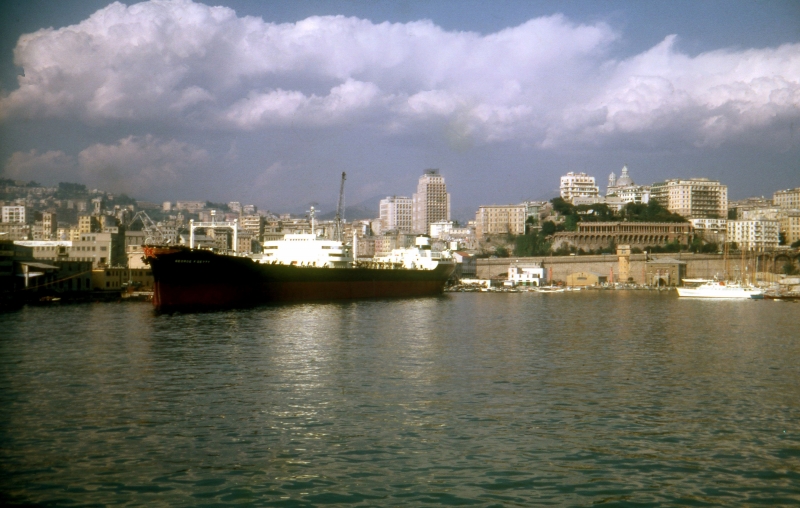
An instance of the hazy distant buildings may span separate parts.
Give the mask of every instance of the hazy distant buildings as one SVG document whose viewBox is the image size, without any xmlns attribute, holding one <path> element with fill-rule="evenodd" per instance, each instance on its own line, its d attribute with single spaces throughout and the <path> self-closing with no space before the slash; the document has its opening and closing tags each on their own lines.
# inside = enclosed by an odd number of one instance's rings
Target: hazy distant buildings
<svg viewBox="0 0 800 508">
<path fill-rule="evenodd" d="M 427 169 L 419 180 L 417 190 L 412 197 L 412 232 L 419 234 L 428 234 L 430 223 L 450 220 L 450 196 L 447 192 L 444 178 L 440 175 L 438 169 Z"/>
<path fill-rule="evenodd" d="M 399 232 L 411 232 L 412 228 L 412 210 L 413 202 L 412 198 L 401 196 L 388 196 L 380 201 L 380 212 L 381 231 L 390 231 L 395 230 Z"/>
<path fill-rule="evenodd" d="M 571 203 L 577 198 L 590 198 L 590 200 L 597 200 L 599 197 L 599 189 L 596 184 L 594 176 L 589 176 L 585 173 L 580 173 L 568 172 L 567 175 L 561 177 L 560 184 L 560 196 L 565 200 Z"/>
<path fill-rule="evenodd" d="M 727 186 L 705 178 L 692 178 L 690 179 L 672 179 L 653 184 L 650 190 L 650 198 L 656 201 L 671 212 L 678 214 L 686 218 L 727 218 L 728 201 L 727 196 Z"/>
<path fill-rule="evenodd" d="M 204 209 L 207 204 L 203 201 L 177 201 L 175 205 L 175 210 L 183 210 L 189 213 L 197 213 Z"/>
</svg>

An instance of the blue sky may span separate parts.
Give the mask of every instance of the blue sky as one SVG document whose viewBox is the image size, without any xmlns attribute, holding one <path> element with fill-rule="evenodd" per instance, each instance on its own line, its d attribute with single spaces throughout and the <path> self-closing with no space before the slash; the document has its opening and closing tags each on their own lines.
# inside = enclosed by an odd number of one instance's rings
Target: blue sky
<svg viewBox="0 0 800 508">
<path fill-rule="evenodd" d="M 310 203 L 333 207 L 341 171 L 348 171 L 347 203 L 372 202 L 384 194 L 410 195 L 423 169 L 437 166 L 446 178 L 457 217 L 466 218 L 479 205 L 554 197 L 561 173 L 587 171 L 604 187 L 609 173 L 627 164 L 636 183 L 649 184 L 666 178 L 704 176 L 723 181 L 734 199 L 800 185 L 800 2 L 502 2 L 233 1 L 214 3 L 158 1 L 126 5 L 87 0 L 3 2 L 0 34 L 0 175 L 52 183 L 73 180 L 151 200 L 200 199 L 245 201 L 275 211 L 302 209 Z"/>
</svg>

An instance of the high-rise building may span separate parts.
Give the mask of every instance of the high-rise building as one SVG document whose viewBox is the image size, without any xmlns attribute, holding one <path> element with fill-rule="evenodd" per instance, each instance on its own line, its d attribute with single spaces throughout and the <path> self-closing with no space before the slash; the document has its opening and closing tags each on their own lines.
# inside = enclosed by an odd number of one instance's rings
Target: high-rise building
<svg viewBox="0 0 800 508">
<path fill-rule="evenodd" d="M 444 178 L 439 173 L 439 169 L 427 169 L 420 178 L 418 183 L 417 192 L 412 195 L 412 231 L 417 234 L 428 234 L 430 223 L 450 220 L 450 196 L 447 192 Z"/>
<path fill-rule="evenodd" d="M 585 173 L 580 173 L 568 172 L 567 175 L 561 177 L 560 182 L 560 194 L 563 199 L 572 203 L 574 198 L 578 197 L 595 199 L 599 197 L 599 189 L 593 176 L 589 176 Z"/>
<path fill-rule="evenodd" d="M 380 214 L 381 230 L 386 231 L 411 232 L 412 228 L 412 199 L 404 196 L 388 196 L 380 201 Z"/>
<path fill-rule="evenodd" d="M 690 179 L 672 179 L 653 184 L 650 190 L 650 199 L 655 200 L 671 212 L 676 213 L 686 218 L 726 218 L 728 209 L 727 186 L 705 178 L 692 178 Z"/>
</svg>

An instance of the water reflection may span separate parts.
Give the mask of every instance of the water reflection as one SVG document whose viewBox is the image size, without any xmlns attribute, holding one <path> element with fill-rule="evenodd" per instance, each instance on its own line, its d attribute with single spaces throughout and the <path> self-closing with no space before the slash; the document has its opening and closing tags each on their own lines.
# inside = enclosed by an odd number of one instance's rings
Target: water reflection
<svg viewBox="0 0 800 508">
<path fill-rule="evenodd" d="M 155 315 L 148 306 L 111 304 L 32 308 L 0 316 L 0 379 L 0 428 L 3 495 L 18 502 L 208 504 L 247 503 L 410 505 L 415 504 L 580 504 L 605 501 L 677 504 L 783 503 L 798 496 L 793 488 L 800 470 L 798 342 L 793 308 L 764 302 L 686 302 L 664 292 L 577 293 L 573 294 L 461 294 L 436 298 L 277 306 L 209 314 Z"/>
</svg>

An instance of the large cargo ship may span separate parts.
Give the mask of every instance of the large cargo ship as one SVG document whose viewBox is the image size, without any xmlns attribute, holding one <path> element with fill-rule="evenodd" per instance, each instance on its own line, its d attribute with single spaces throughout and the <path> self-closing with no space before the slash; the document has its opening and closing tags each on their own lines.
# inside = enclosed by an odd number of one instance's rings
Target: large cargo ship
<svg viewBox="0 0 800 508">
<path fill-rule="evenodd" d="M 429 238 L 418 236 L 415 248 L 394 250 L 390 256 L 363 262 L 354 262 L 350 247 L 340 242 L 320 239 L 314 234 L 286 235 L 285 240 L 265 242 L 263 253 L 251 256 L 226 255 L 200 249 L 151 246 L 144 248 L 145 258 L 151 266 L 154 279 L 153 305 L 159 310 L 164 311 L 226 308 L 249 306 L 272 302 L 423 296 L 441 294 L 455 266 L 449 252 L 431 252 Z"/>
</svg>

